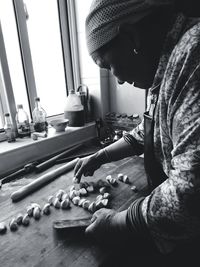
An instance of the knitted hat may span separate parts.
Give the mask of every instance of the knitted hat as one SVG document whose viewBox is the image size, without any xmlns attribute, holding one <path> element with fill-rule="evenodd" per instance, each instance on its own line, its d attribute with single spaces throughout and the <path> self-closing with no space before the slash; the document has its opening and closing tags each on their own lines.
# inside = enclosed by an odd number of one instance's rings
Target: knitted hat
<svg viewBox="0 0 200 267">
<path fill-rule="evenodd" d="M 135 23 L 139 21 L 154 10 L 156 6 L 157 7 L 165 5 L 172 5 L 174 1 L 172 0 L 93 0 L 91 5 L 89 14 L 86 19 L 86 37 L 88 49 L 90 54 L 97 50 L 106 44 L 110 41 L 117 36 L 119 26 L 123 23 Z"/>
</svg>

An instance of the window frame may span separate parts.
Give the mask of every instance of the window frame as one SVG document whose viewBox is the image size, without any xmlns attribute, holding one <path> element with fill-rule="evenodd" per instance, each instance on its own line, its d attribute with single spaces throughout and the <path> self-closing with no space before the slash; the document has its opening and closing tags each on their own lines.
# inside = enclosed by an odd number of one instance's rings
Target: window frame
<svg viewBox="0 0 200 267">
<path fill-rule="evenodd" d="M 62 51 L 66 86 L 66 91 L 67 95 L 70 88 L 77 88 L 80 83 L 80 73 L 79 54 L 77 40 L 78 42 L 77 34 L 75 10 L 75 5 L 74 1 L 68 0 L 57 0 L 60 31 Z M 23 0 L 12 0 L 15 15 L 17 30 L 18 34 L 21 57 L 28 100 L 30 108 L 30 112 L 31 116 L 35 104 L 33 99 L 37 96 L 36 85 L 29 41 L 27 25 L 26 20 L 26 12 L 25 5 Z M 6 102 L 4 99 L 6 98 L 8 103 L 3 103 L 3 108 L 2 106 L 3 113 L 8 112 L 10 113 L 14 124 L 15 124 L 16 107 L 9 70 L 3 36 L 2 32 L 1 30 L 0 42 L 3 43 L 3 48 L 0 55 L 3 59 L 2 67 L 3 77 L 5 83 L 5 87 L 6 91 L 1 98 L 4 98 L 2 102 Z M 54 117 L 58 117 L 63 114 L 58 114 Z M 52 119 L 53 115 L 48 118 Z"/>
<path fill-rule="evenodd" d="M 78 44 L 76 19 L 75 4 L 74 0 L 57 0 L 58 13 L 59 19 L 61 40 L 63 59 L 64 70 L 65 74 L 66 88 L 67 95 L 68 93 L 68 88 L 77 88 L 80 83 L 80 66 Z M 37 95 L 34 74 L 28 35 L 28 31 L 26 21 L 26 11 L 23 0 L 13 0 L 13 2 L 16 18 L 16 22 L 17 26 L 23 66 L 26 85 L 29 103 L 30 104 L 31 114 L 34 108 L 34 99 Z"/>
<path fill-rule="evenodd" d="M 13 92 L 9 69 L 6 52 L 1 25 L 1 22 L 0 25 L 0 55 L 1 73 L 1 77 L 0 77 L 2 85 L 3 90 L 0 91 L 1 101 L 0 106 L 1 104 L 1 110 L 2 114 L 9 112 L 15 129 L 17 128 L 16 125 L 15 118 L 16 110 L 16 106 Z M 1 133 L 0 137 L 0 141 L 2 141 L 6 139 L 5 134 Z M 1 129 L 1 132 L 3 132 L 3 129 Z"/>
<path fill-rule="evenodd" d="M 4 89 L 4 84 L 2 72 L 1 59 L 0 61 L 0 116 L 2 124 L 3 126 L 4 122 L 4 112 L 5 108 L 2 108 L 6 105 L 4 104 L 5 102 L 3 93 Z M 0 25 L 0 48 L 1 46 L 1 23 Z M 2 133 L 4 131 L 2 126 L 1 128 L 0 126 L 0 133 Z M 1 136 L 0 139 L 1 141 Z M 1 54 L 1 50 L 0 52 Z"/>
<path fill-rule="evenodd" d="M 68 11 L 69 32 L 71 49 L 72 48 L 74 49 L 70 50 L 73 52 L 71 54 L 72 58 L 73 78 L 74 83 L 74 87 L 76 90 L 81 83 L 80 66 L 80 61 L 78 44 L 77 27 L 76 11 L 75 0 L 66 0 L 67 1 L 67 6 L 66 10 Z M 61 1 L 65 1 L 65 0 L 61 0 Z"/>
<path fill-rule="evenodd" d="M 68 88 L 73 88 L 75 84 L 74 82 L 73 67 L 72 55 L 71 51 L 71 47 L 73 47 L 70 41 L 70 33 L 68 19 L 69 21 L 67 2 L 66 0 L 57 0 L 58 11 L 59 17 L 60 28 L 61 34 L 61 42 L 62 48 L 65 77 L 66 83 L 68 86 Z M 67 59 L 68 57 L 68 61 Z"/>
<path fill-rule="evenodd" d="M 3 125 L 4 123 L 4 118 L 3 113 L 4 115 L 3 107 L 3 103 L 1 102 L 3 102 L 1 98 L 3 98 L 1 96 L 1 92 L 0 95 L 0 118 Z M 3 127 L 0 127 L 0 142 L 2 139 L 2 134 L 4 131 Z M 0 78 L 0 86 L 1 88 L 1 83 L 2 83 L 1 79 L 1 75 Z M 4 138 L 3 139 L 4 141 Z"/>
<path fill-rule="evenodd" d="M 30 109 L 30 113 L 31 115 L 34 108 L 34 99 L 37 95 L 36 91 L 36 87 L 34 75 L 31 53 L 29 41 L 28 32 L 26 21 L 26 12 L 24 8 L 24 4 L 23 0 L 13 0 L 13 4 L 16 22 L 17 29 L 18 33 L 19 43 L 21 55 L 23 69 L 26 88 L 28 99 Z"/>
</svg>

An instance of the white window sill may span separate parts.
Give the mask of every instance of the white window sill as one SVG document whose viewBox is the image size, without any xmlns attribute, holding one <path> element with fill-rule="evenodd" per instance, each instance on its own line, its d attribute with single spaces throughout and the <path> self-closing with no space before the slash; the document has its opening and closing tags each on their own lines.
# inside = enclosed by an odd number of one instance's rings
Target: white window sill
<svg viewBox="0 0 200 267">
<path fill-rule="evenodd" d="M 54 128 L 49 128 L 48 137 L 46 138 L 40 138 L 35 141 L 30 138 L 25 138 L 21 139 L 17 138 L 15 143 L 1 142 L 0 145 L 0 177 L 9 173 L 21 167 L 30 162 L 36 161 L 49 156 L 53 154 L 64 150 L 73 145 L 77 144 L 82 143 L 96 137 L 95 122 L 87 123 L 84 127 L 67 127 L 65 132 L 56 133 Z"/>
</svg>

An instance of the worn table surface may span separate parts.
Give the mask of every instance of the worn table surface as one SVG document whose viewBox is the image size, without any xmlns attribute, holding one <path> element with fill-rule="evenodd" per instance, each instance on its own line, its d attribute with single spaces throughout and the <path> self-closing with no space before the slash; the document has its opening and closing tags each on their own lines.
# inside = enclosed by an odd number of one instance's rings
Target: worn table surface
<svg viewBox="0 0 200 267">
<path fill-rule="evenodd" d="M 1 250 L 0 251 L 0 266 L 18 267 L 43 266 L 80 266 L 84 267 L 95 266 L 99 266 L 106 256 L 106 252 L 101 250 L 95 243 L 88 240 L 84 235 L 79 237 L 68 237 L 58 233 L 53 229 L 52 224 L 54 220 L 63 219 L 86 217 L 92 214 L 72 204 L 71 210 L 62 210 L 51 207 L 51 215 L 43 215 L 38 221 L 31 218 L 29 227 L 20 226 L 16 232 L 10 232 L 9 226 L 5 235 L 0 235 Z M 143 159 L 138 157 L 132 157 L 113 163 L 106 164 L 96 171 L 93 177 L 81 179 L 87 181 L 103 179 L 110 173 L 116 178 L 118 173 L 127 174 L 131 181 L 130 185 L 119 182 L 117 186 L 111 187 L 110 192 L 112 196 L 110 203 L 110 208 L 123 210 L 128 207 L 133 200 L 141 195 L 145 195 L 147 191 L 147 184 L 143 164 Z M 59 189 L 63 189 L 68 192 L 72 185 L 73 171 L 71 171 L 59 177 L 50 183 L 18 202 L 13 203 L 10 197 L 11 193 L 15 191 L 22 186 L 27 184 L 40 175 L 33 174 L 15 181 L 9 184 L 5 184 L 0 191 L 0 222 L 5 222 L 7 226 L 10 220 L 19 213 L 25 214 L 27 206 L 32 202 L 35 202 L 42 206 L 47 202 L 48 196 L 56 194 Z M 87 198 L 91 200 L 96 198 L 97 193 L 91 193 Z M 136 185 L 138 192 L 136 193 L 131 190 L 131 185 Z M 61 165 L 55 165 L 52 169 Z"/>
</svg>

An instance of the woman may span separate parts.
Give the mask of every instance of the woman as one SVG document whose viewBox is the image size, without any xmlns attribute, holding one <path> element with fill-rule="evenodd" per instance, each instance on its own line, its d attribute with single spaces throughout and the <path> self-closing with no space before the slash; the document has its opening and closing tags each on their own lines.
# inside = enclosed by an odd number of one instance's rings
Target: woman
<svg viewBox="0 0 200 267">
<path fill-rule="evenodd" d="M 116 77 L 119 83 L 127 82 L 143 89 L 149 89 L 147 110 L 144 115 L 144 120 L 138 127 L 118 141 L 93 155 L 80 160 L 75 167 L 76 180 L 80 181 L 82 175 L 92 175 L 102 164 L 121 159 L 128 156 L 144 154 L 145 166 L 149 183 L 150 191 L 148 196 L 137 200 L 125 211 L 120 212 L 104 209 L 97 211 L 93 216 L 91 225 L 86 229 L 87 233 L 95 236 L 100 239 L 120 232 L 122 237 L 129 236 L 140 238 L 149 237 L 161 253 L 166 254 L 172 252 L 175 248 L 195 241 L 200 235 L 200 177 L 199 173 L 200 161 L 200 36 L 200 18 L 189 17 L 177 12 L 173 1 L 157 0 L 124 0 L 120 1 L 114 0 L 95 0 L 92 4 L 86 23 L 86 34 L 89 53 L 99 67 L 109 69 Z"/>
</svg>

